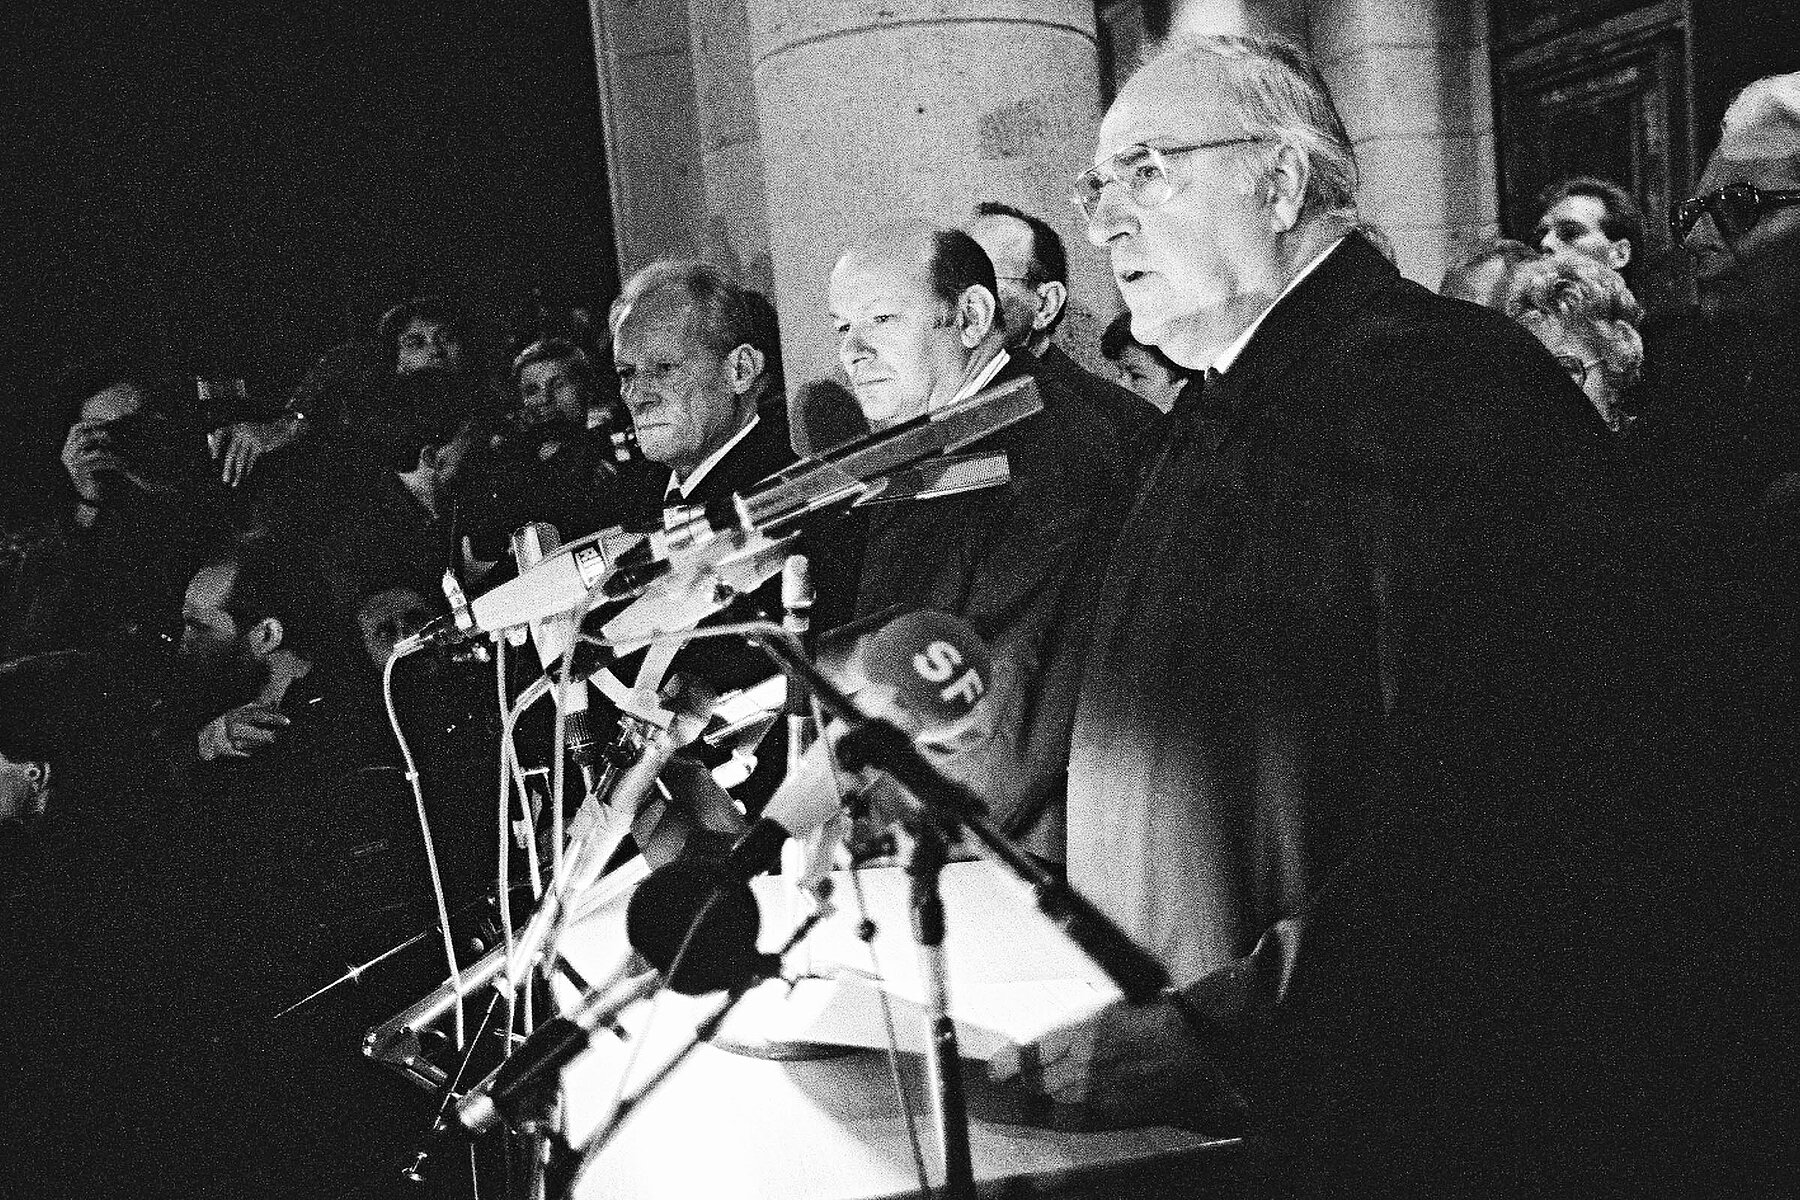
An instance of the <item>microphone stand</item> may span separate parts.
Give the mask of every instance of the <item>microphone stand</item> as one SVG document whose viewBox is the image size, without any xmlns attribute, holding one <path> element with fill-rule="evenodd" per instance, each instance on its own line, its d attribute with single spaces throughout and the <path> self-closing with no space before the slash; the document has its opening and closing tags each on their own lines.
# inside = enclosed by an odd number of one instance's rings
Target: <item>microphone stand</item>
<svg viewBox="0 0 1800 1200">
<path fill-rule="evenodd" d="M 918 821 L 906 869 L 911 882 L 911 922 L 926 999 L 928 1052 L 925 1059 L 927 1085 L 933 1097 L 933 1114 L 945 1176 L 944 1195 L 951 1200 L 976 1200 L 965 1090 L 963 1084 L 959 1043 L 949 1009 L 948 964 L 944 949 L 946 918 L 940 886 L 942 868 L 948 860 L 948 841 L 942 828 L 933 820 Z"/>
<path fill-rule="evenodd" d="M 973 1200 L 975 1191 L 959 1050 L 948 1008 L 947 967 L 943 951 L 944 909 L 938 884 L 950 840 L 965 830 L 1032 889 L 1039 908 L 1109 975 L 1129 1001 L 1143 1004 L 1159 997 L 1171 986 L 1167 969 L 1078 893 L 1042 869 L 987 820 L 985 803 L 929 763 L 910 737 L 889 722 L 870 717 L 812 663 L 794 637 L 770 626 L 747 635 L 787 674 L 804 685 L 826 710 L 850 726 L 835 748 L 838 759 L 847 769 L 873 768 L 887 773 L 922 805 L 908 872 L 912 879 L 912 915 L 929 1007 L 931 1051 L 927 1059 L 948 1195 L 959 1200 Z"/>
</svg>

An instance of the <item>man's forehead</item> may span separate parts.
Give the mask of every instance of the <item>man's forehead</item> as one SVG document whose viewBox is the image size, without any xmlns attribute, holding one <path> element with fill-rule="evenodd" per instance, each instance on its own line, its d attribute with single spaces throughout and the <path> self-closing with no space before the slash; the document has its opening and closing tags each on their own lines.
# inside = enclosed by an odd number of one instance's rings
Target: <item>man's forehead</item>
<svg viewBox="0 0 1800 1200">
<path fill-rule="evenodd" d="M 1239 136 L 1243 126 L 1230 115 L 1220 65 L 1204 57 L 1191 63 L 1165 58 L 1148 65 L 1132 77 L 1102 120 L 1094 161 L 1099 164 L 1130 145 L 1157 142 L 1195 142 Z"/>
<path fill-rule="evenodd" d="M 1748 182 L 1766 187 L 1800 181 L 1800 128 L 1756 122 L 1734 128 L 1725 135 L 1709 162 L 1704 173 L 1710 187 L 1735 182 Z"/>
<path fill-rule="evenodd" d="M 214 565 L 202 568 L 191 580 L 184 599 L 184 607 L 191 610 L 221 608 L 229 598 L 236 572 L 235 567 Z"/>
<path fill-rule="evenodd" d="M 571 377 L 570 365 L 567 360 L 556 359 L 544 360 L 530 364 L 520 372 L 521 382 L 534 379 L 546 385 Z"/>
<path fill-rule="evenodd" d="M 1557 220 L 1576 220 L 1595 225 L 1605 215 L 1605 206 L 1598 197 L 1581 194 L 1567 196 L 1558 201 L 1545 211 L 1542 222 Z"/>
<path fill-rule="evenodd" d="M 144 406 L 147 398 L 143 390 L 135 384 L 127 382 L 118 382 L 87 398 L 82 405 L 82 416 L 84 420 L 97 421 L 111 420 L 136 412 Z"/>
<path fill-rule="evenodd" d="M 845 252 L 834 267 L 830 279 L 830 302 L 834 308 L 879 301 L 896 302 L 912 302 L 930 291 L 924 275 L 923 259 L 910 257 L 910 249 L 863 246 Z"/>
<path fill-rule="evenodd" d="M 686 298 L 659 292 L 641 298 L 629 308 L 620 320 L 615 340 L 621 353 L 630 353 L 634 348 L 648 345 L 661 348 L 688 342 L 694 315 L 693 305 Z"/>
<path fill-rule="evenodd" d="M 1002 214 L 985 214 L 976 217 L 969 227 L 969 232 L 982 247 L 1000 273 L 1011 274 L 1005 267 L 1020 268 L 1028 263 L 1031 250 L 1031 230 L 1022 220 Z"/>
</svg>

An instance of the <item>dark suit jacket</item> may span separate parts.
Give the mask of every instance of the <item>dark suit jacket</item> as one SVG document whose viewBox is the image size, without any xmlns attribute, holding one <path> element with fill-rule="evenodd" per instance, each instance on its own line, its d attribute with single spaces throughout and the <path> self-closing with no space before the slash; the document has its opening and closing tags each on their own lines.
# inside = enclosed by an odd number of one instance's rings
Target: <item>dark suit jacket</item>
<svg viewBox="0 0 1800 1200">
<path fill-rule="evenodd" d="M 1023 769 L 999 768 L 996 760 L 965 758 L 960 767 L 1001 817 L 1029 829 L 1031 811 L 1049 812 L 1051 824 L 1039 827 L 1033 849 L 1060 858 L 1060 799 L 1086 596 L 1102 562 L 1121 511 L 1126 475 L 1114 422 L 1088 392 L 1069 389 L 1015 355 L 995 377 L 995 386 L 1031 374 L 1037 376 L 1045 410 L 970 447 L 965 452 L 1005 451 L 1012 477 L 1006 486 L 961 495 L 875 507 L 868 514 L 856 609 L 860 617 L 894 605 L 943 611 L 968 619 L 1008 671 L 1003 685 L 1015 689 L 993 706 L 1005 712 L 1000 738 L 1025 763 Z"/>
<path fill-rule="evenodd" d="M 1134 447 L 1164 415 L 1149 401 L 1129 390 L 1082 368 L 1058 346 L 1052 345 L 1036 359 L 1033 374 L 1039 378 L 1051 380 L 1068 391 L 1085 394 L 1098 414 L 1112 426 L 1115 441 L 1122 448 Z"/>
<path fill-rule="evenodd" d="M 663 504 L 706 507 L 754 490 L 759 483 L 795 462 L 785 404 L 778 398 L 760 407 L 758 425 L 703 477 L 689 496 L 663 495 L 669 479 L 668 470 L 653 463 L 625 484 L 636 491 L 651 525 L 660 518 Z M 857 541 L 841 536 L 841 523 L 829 516 L 803 531 L 793 551 L 808 557 L 815 599 L 811 617 L 813 628 L 820 631 L 846 619 L 854 593 Z M 764 652 L 735 637 L 691 641 L 674 657 L 669 670 L 703 684 L 720 694 L 753 685 L 778 673 Z M 779 721 L 757 749 L 758 769 L 732 793 L 754 816 L 785 774 L 785 728 Z M 781 578 L 778 573 L 737 606 L 701 621 L 702 627 L 746 619 L 744 607 L 755 608 L 774 621 L 782 620 Z M 614 672 L 627 687 L 634 683 L 642 653 L 632 653 L 615 665 Z"/>
<path fill-rule="evenodd" d="M 1541 1163 L 1626 1110 L 1592 1081 L 1643 1065 L 1623 1049 L 1648 1012 L 1615 989 L 1647 979 L 1656 864 L 1672 846 L 1616 779 L 1650 740 L 1634 741 L 1628 650 L 1638 634 L 1611 564 L 1609 446 L 1596 417 L 1535 341 L 1492 312 L 1430 296 L 1354 235 L 1274 309 L 1205 405 L 1224 422 L 1210 439 L 1192 414 L 1177 423 L 1120 535 L 1100 596 L 1072 739 L 1069 807 L 1070 879 L 1214 1001 L 1266 927 L 1305 913 L 1297 965 L 1244 1010 L 1222 1002 L 1214 1017 L 1235 1031 L 1218 1041 L 1264 1127 L 1343 1195 L 1363 1171 L 1387 1194 L 1515 1157 Z"/>
<path fill-rule="evenodd" d="M 779 398 L 761 407 L 757 426 L 704 476 L 688 498 L 657 493 L 658 503 L 705 507 L 754 490 L 756 485 L 797 461 L 790 444 L 787 411 Z M 827 520 L 804 532 L 795 552 L 807 555 L 815 594 L 814 628 L 823 628 L 845 618 L 854 584 L 854 545 L 834 536 L 835 526 Z M 672 670 L 687 672 L 722 692 L 750 685 L 777 673 L 765 654 L 735 639 L 715 639 L 691 643 L 676 658 Z M 756 591 L 748 601 L 775 620 L 782 619 L 780 575 L 775 576 Z M 655 473 L 655 487 L 667 487 L 668 471 L 659 468 Z M 735 616 L 719 616 L 707 623 L 739 619 Z"/>
</svg>

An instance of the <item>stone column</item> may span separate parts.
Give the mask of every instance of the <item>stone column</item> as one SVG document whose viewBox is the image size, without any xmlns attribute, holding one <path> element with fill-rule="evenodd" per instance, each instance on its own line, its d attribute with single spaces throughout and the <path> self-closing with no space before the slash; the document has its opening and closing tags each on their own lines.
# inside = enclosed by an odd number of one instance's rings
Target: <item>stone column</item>
<svg viewBox="0 0 1800 1200">
<path fill-rule="evenodd" d="M 696 253 L 731 269 L 750 285 L 766 292 L 773 286 L 769 247 L 768 205 L 755 92 L 752 81 L 749 21 L 745 0 L 690 0 L 690 43 L 695 80 L 704 212 L 695 229 Z"/>
<path fill-rule="evenodd" d="M 787 376 L 795 384 L 836 372 L 835 339 L 827 314 L 826 279 L 840 250 L 878 222 L 909 215 L 961 224 L 977 199 L 998 198 L 1045 217 L 1061 231 L 1071 250 L 1072 333 L 1091 342 L 1095 316 L 1109 316 L 1118 304 L 1104 259 L 1088 245 L 1067 197 L 1074 176 L 1090 162 L 1098 120 L 1099 83 L 1092 0 L 748 0 L 754 90 L 759 111 L 776 303 L 780 311 Z"/>
<path fill-rule="evenodd" d="M 1435 290 L 1445 270 L 1471 241 L 1494 231 L 1497 220 L 1497 194 L 1485 0 L 1313 0 L 1308 9 L 1312 48 L 1355 144 L 1363 174 L 1360 209 L 1390 235 L 1403 274 Z"/>
<path fill-rule="evenodd" d="M 1186 30 L 1203 33 L 1253 35 L 1281 38 L 1304 46 L 1307 39 L 1306 0 L 1177 0 L 1172 13 L 1170 30 Z"/>
<path fill-rule="evenodd" d="M 1487 30 L 1487 0 L 1182 0 L 1176 10 L 1174 26 L 1201 32 L 1277 35 L 1306 48 L 1315 56 L 1356 147 L 1363 172 L 1360 210 L 1389 236 L 1404 274 L 1435 289 L 1445 269 L 1472 242 L 1497 228 L 1497 196 Z"/>
<path fill-rule="evenodd" d="M 601 93 L 603 135 L 621 280 L 657 257 L 692 255 L 701 241 L 697 227 L 704 209 L 694 64 L 691 56 L 687 0 L 589 0 Z"/>
</svg>

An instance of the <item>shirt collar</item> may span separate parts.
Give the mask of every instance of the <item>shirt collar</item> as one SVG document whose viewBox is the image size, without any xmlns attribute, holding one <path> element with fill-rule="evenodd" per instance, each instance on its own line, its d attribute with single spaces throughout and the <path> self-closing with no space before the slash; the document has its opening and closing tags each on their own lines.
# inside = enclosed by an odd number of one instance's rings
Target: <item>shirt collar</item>
<svg viewBox="0 0 1800 1200">
<path fill-rule="evenodd" d="M 1009 352 L 1002 347 L 991 360 L 948 401 L 939 403 L 935 402 L 928 405 L 928 412 L 935 413 L 968 399 L 984 388 L 1006 364 L 1010 358 Z"/>
<path fill-rule="evenodd" d="M 678 493 L 684 501 L 712 469 L 756 427 L 760 420 L 760 414 L 753 414 L 751 419 L 717 449 L 706 457 L 684 480 L 672 472 L 664 493 L 666 501 Z"/>
<path fill-rule="evenodd" d="M 1244 331 L 1225 348 L 1211 365 L 1211 370 L 1222 374 L 1230 369 L 1270 312 L 1328 257 L 1344 241 L 1344 237 L 1340 237 L 1315 256 L 1294 275 L 1274 301 L 1258 315 Z"/>
</svg>

